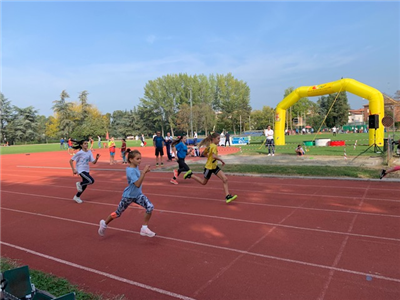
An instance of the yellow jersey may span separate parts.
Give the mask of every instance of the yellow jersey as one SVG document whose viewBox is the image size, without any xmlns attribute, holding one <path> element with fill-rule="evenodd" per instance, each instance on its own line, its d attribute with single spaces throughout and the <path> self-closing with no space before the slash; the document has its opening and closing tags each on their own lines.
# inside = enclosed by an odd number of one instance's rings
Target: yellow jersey
<svg viewBox="0 0 400 300">
<path fill-rule="evenodd" d="M 213 144 L 209 144 L 211 145 L 206 149 L 207 153 L 207 161 L 205 167 L 207 169 L 211 169 L 209 170 L 216 169 L 217 167 L 217 160 L 213 158 L 213 154 L 218 155 L 218 152 L 217 145 Z"/>
</svg>

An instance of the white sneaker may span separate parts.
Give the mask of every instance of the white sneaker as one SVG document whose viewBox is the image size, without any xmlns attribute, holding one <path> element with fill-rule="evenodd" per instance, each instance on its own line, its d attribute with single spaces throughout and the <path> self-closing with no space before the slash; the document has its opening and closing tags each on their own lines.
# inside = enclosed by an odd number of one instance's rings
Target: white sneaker
<svg viewBox="0 0 400 300">
<path fill-rule="evenodd" d="M 274 156 L 274 154 L 271 155 Z"/>
<path fill-rule="evenodd" d="M 153 232 L 147 227 L 145 228 L 142 227 L 140 231 L 140 235 L 144 236 L 153 237 L 157 234 Z"/>
<path fill-rule="evenodd" d="M 105 231 L 107 228 L 107 226 L 104 220 L 101 220 L 100 222 L 100 226 L 98 230 L 98 234 L 101 236 L 104 236 L 105 232 Z"/>
<path fill-rule="evenodd" d="M 74 201 L 80 204 L 83 202 L 80 198 L 81 197 L 77 197 L 76 194 L 73 198 Z"/>
<path fill-rule="evenodd" d="M 80 183 L 81 182 L 76 182 L 77 191 L 80 192 L 82 192 L 82 187 Z"/>
<path fill-rule="evenodd" d="M 267 156 L 271 156 L 270 152 Z"/>
</svg>

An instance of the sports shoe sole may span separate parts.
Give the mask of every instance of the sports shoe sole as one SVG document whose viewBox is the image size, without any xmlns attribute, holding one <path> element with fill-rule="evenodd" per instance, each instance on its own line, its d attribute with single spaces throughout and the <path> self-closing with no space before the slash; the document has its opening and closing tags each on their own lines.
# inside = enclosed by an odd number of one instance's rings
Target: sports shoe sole
<svg viewBox="0 0 400 300">
<path fill-rule="evenodd" d="M 231 202 L 237 198 L 237 195 L 234 196 L 226 200 L 226 203 L 230 203 Z"/>
<path fill-rule="evenodd" d="M 190 178 L 192 174 L 192 172 L 190 169 L 189 171 L 185 173 L 184 178 L 185 179 Z"/>
</svg>

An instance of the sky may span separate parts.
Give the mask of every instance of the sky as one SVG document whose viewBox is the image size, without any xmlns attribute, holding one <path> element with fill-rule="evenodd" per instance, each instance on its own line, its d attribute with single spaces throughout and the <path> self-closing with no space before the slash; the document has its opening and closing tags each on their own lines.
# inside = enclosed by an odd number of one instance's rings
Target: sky
<svg viewBox="0 0 400 300">
<path fill-rule="evenodd" d="M 52 106 L 54 100 L 59 100 L 62 91 L 66 90 L 70 96 L 69 101 L 78 101 L 78 95 L 84 90 L 88 91 L 88 102 L 96 106 L 103 114 L 117 110 L 130 110 L 139 105 L 146 83 L 168 74 L 185 73 L 189 75 L 232 74 L 236 79 L 246 82 L 250 89 L 250 104 L 253 110 L 260 109 L 264 106 L 274 107 L 282 101 L 285 89 L 292 87 L 310 86 L 338 80 L 342 78 L 352 78 L 392 96 L 400 87 L 400 1 L 333 1 L 329 2 L 309 1 L 69 1 L 14 1 L 1 0 L 1 80 L 0 91 L 12 104 L 21 108 L 32 106 L 42 115 L 48 116 L 53 115 Z M 368 101 L 348 92 L 349 103 L 352 109 L 362 108 Z M 310 100 L 316 102 L 319 98 L 311 96 Z"/>
</svg>

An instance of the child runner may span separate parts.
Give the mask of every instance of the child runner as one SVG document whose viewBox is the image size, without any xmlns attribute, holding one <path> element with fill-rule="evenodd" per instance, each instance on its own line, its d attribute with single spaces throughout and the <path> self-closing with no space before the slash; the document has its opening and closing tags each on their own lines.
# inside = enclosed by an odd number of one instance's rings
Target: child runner
<svg viewBox="0 0 400 300">
<path fill-rule="evenodd" d="M 185 164 L 185 159 L 186 155 L 191 153 L 193 149 L 193 148 L 188 149 L 186 144 L 187 138 L 186 136 L 182 136 L 172 142 L 171 146 L 177 162 L 178 162 L 178 169 L 174 169 L 173 171 L 174 177 L 169 181 L 173 184 L 178 184 L 177 179 L 177 178 L 182 172 L 186 172 L 190 170 L 190 169 L 186 163 Z"/>
<path fill-rule="evenodd" d="M 153 144 L 155 148 L 156 164 L 156 166 L 159 166 L 159 155 L 161 158 L 161 166 L 163 166 L 163 157 L 164 153 L 163 149 L 165 144 L 165 140 L 164 139 L 161 135 L 161 131 L 157 131 L 155 136 L 153 138 Z"/>
<path fill-rule="evenodd" d="M 208 181 L 213 173 L 219 178 L 223 181 L 223 185 L 226 197 L 226 203 L 229 203 L 237 198 L 237 195 L 232 196 L 229 192 L 228 185 L 228 180 L 223 172 L 217 165 L 217 159 L 221 162 L 223 167 L 225 165 L 224 161 L 218 156 L 218 151 L 217 146 L 220 141 L 220 135 L 217 133 L 213 133 L 206 138 L 200 142 L 199 147 L 206 145 L 207 147 L 203 154 L 207 156 L 207 160 L 204 171 L 204 177 L 203 179 L 193 175 L 191 169 L 184 175 L 184 179 L 191 178 L 195 179 L 198 182 L 203 185 L 206 185 Z"/>
<path fill-rule="evenodd" d="M 94 141 L 92 137 L 90 135 L 89 139 L 90 145 L 90 150 L 93 151 L 94 151 L 93 148 Z"/>
<path fill-rule="evenodd" d="M 381 179 L 387 175 L 388 174 L 393 172 L 400 171 L 400 166 L 395 166 L 386 170 L 384 169 L 381 170 L 380 176 L 379 178 Z"/>
<path fill-rule="evenodd" d="M 121 154 L 121 156 L 123 160 L 122 164 L 126 164 L 127 163 L 126 160 L 125 151 L 126 153 L 126 140 L 124 139 L 122 139 Z"/>
<path fill-rule="evenodd" d="M 110 165 L 117 163 L 115 161 L 115 148 L 116 148 L 115 146 L 114 137 L 111 137 L 111 139 L 108 144 L 110 156 Z"/>
<path fill-rule="evenodd" d="M 98 232 L 100 236 L 104 236 L 104 235 L 109 223 L 115 219 L 120 217 L 122 214 L 128 207 L 133 202 L 145 208 L 146 210 L 144 221 L 140 231 L 140 235 L 151 237 L 157 235 L 148 228 L 148 223 L 151 217 L 152 212 L 154 208 L 153 204 L 149 200 L 142 192 L 142 184 L 146 173 L 150 172 L 150 165 L 146 165 L 142 172 L 140 172 L 139 167 L 141 160 L 141 153 L 137 150 L 130 151 L 128 148 L 128 158 L 127 158 L 129 165 L 126 169 L 127 180 L 129 185 L 123 191 L 122 198 L 116 211 L 110 214 L 105 220 L 101 220 Z"/>
<path fill-rule="evenodd" d="M 73 144 L 71 137 L 69 137 L 68 142 L 68 152 L 70 155 L 74 155 L 73 151 L 74 152 L 72 148 Z"/>
<path fill-rule="evenodd" d="M 83 203 L 82 199 L 80 198 L 81 194 L 85 191 L 86 187 L 94 183 L 94 179 L 90 176 L 89 172 L 90 170 L 89 166 L 89 162 L 96 164 L 101 154 L 96 154 L 96 159 L 94 159 L 92 153 L 88 148 L 88 141 L 86 140 L 76 142 L 75 140 L 76 146 L 72 147 L 75 149 L 80 149 L 70 160 L 70 165 L 72 169 L 73 175 L 78 174 L 82 177 L 82 182 L 76 182 L 76 186 L 78 191 L 76 195 L 72 199 L 78 203 Z M 76 161 L 76 170 L 74 167 L 73 161 Z"/>
</svg>

